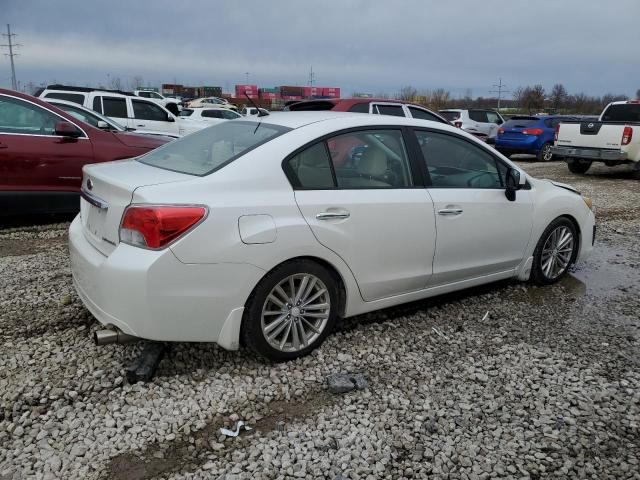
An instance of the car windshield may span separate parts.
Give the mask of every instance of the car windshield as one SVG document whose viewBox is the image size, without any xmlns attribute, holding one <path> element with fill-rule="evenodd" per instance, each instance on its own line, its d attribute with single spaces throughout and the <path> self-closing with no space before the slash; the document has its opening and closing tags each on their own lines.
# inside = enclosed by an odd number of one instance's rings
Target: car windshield
<svg viewBox="0 0 640 480">
<path fill-rule="evenodd" d="M 184 108 L 180 111 L 179 116 L 182 117 L 188 117 L 192 115 L 194 111 L 191 109 Z"/>
<path fill-rule="evenodd" d="M 257 147 L 290 130 L 289 128 L 270 124 L 251 122 L 225 122 L 199 131 L 188 136 L 165 145 L 139 158 L 140 162 L 153 166 L 186 174 L 202 176 L 210 174 Z"/>
<path fill-rule="evenodd" d="M 640 103 L 630 103 L 628 104 L 615 104 L 608 107 L 602 115 L 602 121 L 619 122 L 640 122 Z"/>
<path fill-rule="evenodd" d="M 540 120 L 539 118 L 523 117 L 515 117 L 505 122 L 502 126 L 502 128 L 525 128 L 530 127 L 538 123 Z"/>
<path fill-rule="evenodd" d="M 454 121 L 459 119 L 461 114 L 460 112 L 454 111 L 440 111 L 439 113 L 449 121 Z"/>
</svg>

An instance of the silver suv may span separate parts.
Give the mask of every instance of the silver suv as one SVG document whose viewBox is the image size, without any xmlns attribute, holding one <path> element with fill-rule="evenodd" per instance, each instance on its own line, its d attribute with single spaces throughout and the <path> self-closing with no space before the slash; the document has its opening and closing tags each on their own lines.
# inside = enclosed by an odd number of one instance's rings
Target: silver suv
<svg viewBox="0 0 640 480">
<path fill-rule="evenodd" d="M 499 127 L 504 121 L 503 117 L 496 111 L 484 109 L 448 109 L 439 111 L 439 113 L 456 126 L 484 140 L 490 142 L 494 141 Z"/>
</svg>

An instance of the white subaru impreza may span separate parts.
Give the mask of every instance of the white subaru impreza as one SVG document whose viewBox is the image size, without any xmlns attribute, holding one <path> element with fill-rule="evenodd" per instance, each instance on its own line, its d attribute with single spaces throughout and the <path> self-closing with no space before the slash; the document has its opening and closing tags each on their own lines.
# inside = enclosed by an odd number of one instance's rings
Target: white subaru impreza
<svg viewBox="0 0 640 480">
<path fill-rule="evenodd" d="M 111 333 L 97 332 L 101 342 L 138 338 L 162 341 L 215 342 L 229 350 L 243 345 L 275 361 L 296 358 L 318 347 L 341 318 L 511 277 L 548 285 L 561 279 L 571 265 L 591 252 L 596 231 L 591 201 L 568 186 L 532 178 L 494 150 L 463 131 L 441 123 L 390 116 L 326 112 L 282 112 L 246 121 L 222 122 L 134 159 L 85 166 L 80 213 L 70 226 L 70 249 L 74 284 L 83 303 Z"/>
</svg>

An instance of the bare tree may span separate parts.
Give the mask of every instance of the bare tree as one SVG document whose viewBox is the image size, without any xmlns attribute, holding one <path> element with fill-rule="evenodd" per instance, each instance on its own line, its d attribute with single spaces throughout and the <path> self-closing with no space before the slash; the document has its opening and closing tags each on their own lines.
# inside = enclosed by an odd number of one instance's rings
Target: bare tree
<svg viewBox="0 0 640 480">
<path fill-rule="evenodd" d="M 636 99 L 639 100 L 640 100 L 640 87 L 636 92 Z"/>
<path fill-rule="evenodd" d="M 557 111 L 564 106 L 568 97 L 568 92 L 562 84 L 555 84 L 552 89 L 550 96 L 553 111 Z"/>
<path fill-rule="evenodd" d="M 518 109 L 523 107 L 523 103 L 525 91 L 526 90 L 524 87 L 520 86 L 516 88 L 515 88 L 513 92 L 513 99 L 516 101 Z"/>
<path fill-rule="evenodd" d="M 144 85 L 144 80 L 142 76 L 138 75 L 136 75 L 131 78 L 129 82 L 129 88 L 132 90 L 137 90 L 141 89 Z"/>
<path fill-rule="evenodd" d="M 532 87 L 526 87 L 524 92 L 523 105 L 525 109 L 531 113 L 535 111 L 540 111 L 544 109 L 545 91 L 542 85 L 538 84 Z"/>
<path fill-rule="evenodd" d="M 450 92 L 442 88 L 438 88 L 440 89 L 433 90 L 428 97 L 428 104 L 435 110 L 440 110 L 447 107 L 451 100 Z"/>
<path fill-rule="evenodd" d="M 466 88 L 464 94 L 463 101 L 465 105 L 471 105 L 471 104 L 473 100 L 472 93 L 472 89 L 470 88 Z"/>
<path fill-rule="evenodd" d="M 399 95 L 399 99 L 401 100 L 408 101 L 414 101 L 415 98 L 418 94 L 417 90 L 414 87 L 410 86 L 405 86 L 400 89 Z"/>
<path fill-rule="evenodd" d="M 110 77 L 109 80 L 109 88 L 115 90 L 121 90 L 123 89 L 123 85 L 122 80 L 118 77 Z"/>
</svg>

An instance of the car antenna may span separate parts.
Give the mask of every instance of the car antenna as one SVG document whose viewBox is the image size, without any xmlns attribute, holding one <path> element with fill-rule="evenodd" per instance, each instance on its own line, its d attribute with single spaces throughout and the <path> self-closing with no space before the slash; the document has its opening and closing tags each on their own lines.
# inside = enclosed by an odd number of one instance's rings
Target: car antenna
<svg viewBox="0 0 640 480">
<path fill-rule="evenodd" d="M 257 111 L 258 112 L 257 116 L 260 117 L 269 115 L 269 113 L 263 109 L 259 108 L 253 100 L 249 96 L 246 91 L 244 93 L 247 99 Z"/>
</svg>

